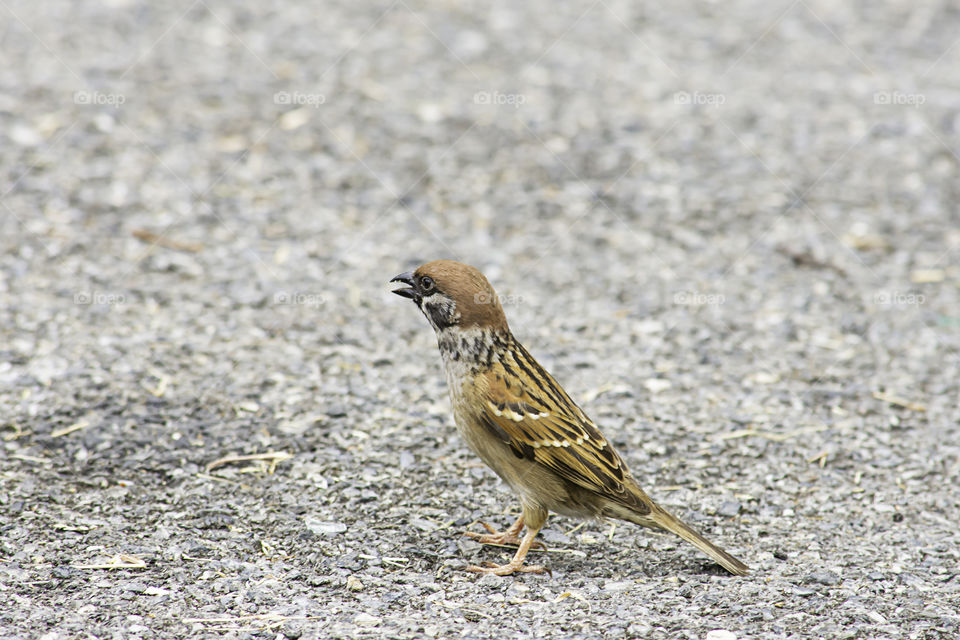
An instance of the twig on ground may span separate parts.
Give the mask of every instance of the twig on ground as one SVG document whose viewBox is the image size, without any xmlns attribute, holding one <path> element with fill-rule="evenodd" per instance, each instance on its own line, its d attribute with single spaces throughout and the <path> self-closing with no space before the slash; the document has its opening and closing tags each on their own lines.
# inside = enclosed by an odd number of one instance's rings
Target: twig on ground
<svg viewBox="0 0 960 640">
<path fill-rule="evenodd" d="M 887 402 L 893 405 L 902 407 L 913 411 L 922 412 L 926 412 L 926 406 L 906 400 L 883 392 L 872 392 L 872 397 L 879 400 Z"/>
<path fill-rule="evenodd" d="M 156 246 L 182 251 L 195 253 L 203 250 L 203 245 L 196 243 L 183 242 L 174 240 L 157 233 L 144 229 L 137 229 L 132 232 L 133 237 Z"/>
<path fill-rule="evenodd" d="M 127 554 L 117 554 L 109 562 L 100 564 L 75 565 L 75 569 L 135 569 L 144 568 L 147 566 L 145 561 L 135 556 Z"/>
<path fill-rule="evenodd" d="M 206 466 L 206 471 L 209 472 L 216 468 L 229 464 L 240 462 L 259 461 L 270 463 L 265 471 L 269 474 L 273 474 L 278 463 L 291 459 L 293 455 L 286 452 L 268 452 L 261 454 L 257 454 L 230 456 L 223 457 L 210 463 Z M 259 470 L 255 468 L 254 472 Z"/>
<path fill-rule="evenodd" d="M 13 433 L 5 434 L 3 436 L 3 441 L 11 441 L 30 435 L 32 432 L 29 430 L 23 430 L 21 426 L 17 423 L 13 423 L 7 426 L 12 429 L 13 429 Z"/>
<path fill-rule="evenodd" d="M 21 454 L 17 453 L 10 456 L 11 459 L 17 459 L 29 462 L 40 464 L 49 463 L 50 461 L 49 459 Z"/>
<path fill-rule="evenodd" d="M 813 426 L 805 427 L 782 433 L 761 431 L 751 428 L 738 430 L 718 436 L 721 440 L 725 440 L 753 436 L 760 437 L 777 442 L 783 442 L 798 436 L 816 433 L 827 429 L 827 425 L 817 425 Z"/>
<path fill-rule="evenodd" d="M 81 420 L 69 426 L 52 432 L 50 437 L 55 438 L 60 437 L 85 428 L 91 424 L 86 420 Z"/>
</svg>

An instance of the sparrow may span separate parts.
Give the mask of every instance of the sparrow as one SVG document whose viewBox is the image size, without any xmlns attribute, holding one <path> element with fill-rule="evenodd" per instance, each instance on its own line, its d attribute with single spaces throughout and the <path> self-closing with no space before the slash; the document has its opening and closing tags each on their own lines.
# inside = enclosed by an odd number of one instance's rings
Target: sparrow
<svg viewBox="0 0 960 640">
<path fill-rule="evenodd" d="M 482 543 L 518 546 L 510 563 L 467 567 L 471 571 L 501 575 L 545 572 L 545 567 L 523 564 L 530 548 L 543 545 L 535 539 L 551 512 L 583 519 L 614 518 L 673 533 L 693 544 L 732 574 L 745 575 L 749 568 L 652 500 L 638 484 L 623 459 L 586 414 L 511 333 L 500 300 L 487 279 L 475 268 L 449 259 L 425 263 L 412 272 L 403 273 L 390 280 L 407 286 L 392 292 L 415 302 L 435 330 L 446 376 L 456 427 L 470 449 L 518 495 L 522 509 L 520 517 L 503 533 L 482 522 L 488 534 L 466 533 Z"/>
</svg>

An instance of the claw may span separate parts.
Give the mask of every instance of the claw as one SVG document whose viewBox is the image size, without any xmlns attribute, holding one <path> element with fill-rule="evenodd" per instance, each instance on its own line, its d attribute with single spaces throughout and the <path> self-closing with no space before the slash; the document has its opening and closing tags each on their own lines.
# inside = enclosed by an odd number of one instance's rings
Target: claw
<svg viewBox="0 0 960 640">
<path fill-rule="evenodd" d="M 509 546 L 520 546 L 523 538 L 510 531 L 501 532 L 485 522 L 480 521 L 479 524 L 483 526 L 488 532 L 487 534 L 469 531 L 463 533 L 464 536 L 475 540 L 483 544 L 487 544 Z M 542 542 L 536 539 L 529 548 L 546 550 L 547 546 Z"/>
</svg>

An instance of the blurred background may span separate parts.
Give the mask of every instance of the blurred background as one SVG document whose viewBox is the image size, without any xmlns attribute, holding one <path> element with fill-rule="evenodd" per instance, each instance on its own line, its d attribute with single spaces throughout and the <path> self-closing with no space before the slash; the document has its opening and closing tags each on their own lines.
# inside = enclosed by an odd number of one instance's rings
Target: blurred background
<svg viewBox="0 0 960 640">
<path fill-rule="evenodd" d="M 452 257 L 483 269 L 502 296 L 514 332 L 615 440 L 648 487 L 670 487 L 669 501 L 710 515 L 753 519 L 721 528 L 733 548 L 787 582 L 806 564 L 863 573 L 862 546 L 868 545 L 880 572 L 929 560 L 918 585 L 957 559 L 946 541 L 957 518 L 960 351 L 960 179 L 960 9 L 950 2 L 679 2 L 667 6 L 630 2 L 292 2 L 274 6 L 206 0 L 160 3 L 2 0 L 0 9 L 0 398 L 5 492 L 7 580 L 49 580 L 55 568 L 119 554 L 118 524 L 141 556 L 180 561 L 170 544 L 198 529 L 171 514 L 212 508 L 223 528 L 282 548 L 302 532 L 306 516 L 353 528 L 386 519 L 402 528 L 434 509 L 436 522 L 472 519 L 508 503 L 453 435 L 434 336 L 416 309 L 389 294 L 389 278 L 427 260 Z M 258 525 L 220 522 L 239 490 L 205 480 L 207 464 L 222 456 L 282 451 L 298 456 L 242 507 L 268 509 Z M 853 622 L 921 632 L 956 619 L 945 609 L 895 624 L 894 604 Z M 50 533 L 91 505 L 104 513 L 83 532 Z M 322 624 L 355 624 L 352 607 L 393 609 L 381 603 L 346 605 Z M 887 527 L 905 510 L 930 539 Z M 782 540 L 793 570 L 778 563 L 759 531 Z M 819 616 L 800 609 L 797 628 L 832 633 Z M 202 592 L 167 606 L 195 612 L 210 594 Z M 56 630 L 59 616 L 41 607 L 34 622 Z M 380 535 L 387 556 L 412 543 Z M 433 575 L 440 560 L 423 558 L 417 569 Z M 663 599 L 663 625 L 680 609 Z M 675 552 L 647 556 L 669 568 Z M 267 570 L 252 550 L 250 574 Z M 343 575 L 317 561 L 317 575 Z M 392 496 L 390 517 L 375 509 Z M 121 619 L 105 613 L 104 630 Z"/>
</svg>

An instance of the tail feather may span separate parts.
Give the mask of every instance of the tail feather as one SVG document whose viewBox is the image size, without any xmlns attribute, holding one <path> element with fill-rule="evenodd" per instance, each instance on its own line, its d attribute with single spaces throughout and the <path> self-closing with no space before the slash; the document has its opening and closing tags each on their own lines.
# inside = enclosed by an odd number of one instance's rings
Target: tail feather
<svg viewBox="0 0 960 640">
<path fill-rule="evenodd" d="M 655 505 L 650 513 L 642 517 L 634 517 L 629 519 L 639 524 L 672 532 L 692 544 L 734 575 L 746 575 L 750 570 L 748 566 L 719 547 L 710 542 L 694 529 L 662 508 Z"/>
</svg>

